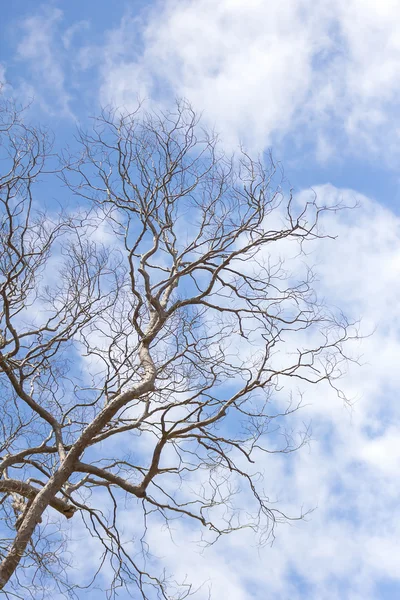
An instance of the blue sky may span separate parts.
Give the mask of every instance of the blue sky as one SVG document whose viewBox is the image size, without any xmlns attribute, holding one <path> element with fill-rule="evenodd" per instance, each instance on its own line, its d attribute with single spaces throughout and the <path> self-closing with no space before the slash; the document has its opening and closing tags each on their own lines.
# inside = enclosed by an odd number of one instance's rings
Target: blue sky
<svg viewBox="0 0 400 600">
<path fill-rule="evenodd" d="M 313 443 L 290 458 L 273 457 L 264 465 L 272 493 L 295 512 L 301 506 L 317 508 L 304 523 L 278 528 L 275 545 L 258 550 L 250 533 L 229 537 L 200 555 L 192 539 L 195 532 L 177 523 L 174 545 L 165 530 L 150 532 L 156 548 L 161 548 L 167 568 L 198 582 L 211 581 L 214 598 L 283 600 L 390 599 L 400 598 L 400 571 L 397 564 L 400 547 L 400 417 L 399 388 L 400 203 L 399 180 L 400 152 L 400 38 L 399 34 L 400 4 L 395 0 L 335 0 L 331 2 L 248 0 L 166 0 L 156 3 L 95 0 L 37 3 L 15 0 L 9 3 L 0 24 L 0 78 L 23 103 L 35 99 L 29 111 L 32 120 L 46 123 L 56 134 L 56 144 L 73 143 L 73 129 L 108 103 L 132 108 L 140 97 L 155 107 L 168 107 L 175 97 L 186 97 L 201 112 L 207 125 L 216 127 L 227 150 L 235 150 L 240 140 L 255 154 L 272 148 L 296 194 L 306 197 L 311 186 L 323 202 L 338 199 L 361 205 L 356 211 L 329 216 L 328 227 L 339 239 L 319 244 L 315 252 L 321 294 L 356 318 L 362 316 L 365 329 L 376 333 L 362 342 L 363 367 L 351 367 L 342 385 L 356 401 L 350 411 L 328 390 L 309 390 L 302 419 L 313 421 Z"/>
</svg>

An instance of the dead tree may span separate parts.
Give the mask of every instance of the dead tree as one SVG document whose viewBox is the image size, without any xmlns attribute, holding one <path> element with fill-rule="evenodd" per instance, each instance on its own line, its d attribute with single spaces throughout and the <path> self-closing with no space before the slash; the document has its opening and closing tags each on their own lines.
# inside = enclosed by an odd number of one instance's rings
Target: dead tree
<svg viewBox="0 0 400 600">
<path fill-rule="evenodd" d="M 81 520 L 102 546 L 102 561 L 110 561 L 114 574 L 108 595 L 120 586 L 137 585 L 143 598 L 173 596 L 168 580 L 149 572 L 137 551 L 149 552 L 144 537 L 126 544 L 119 516 L 120 505 L 128 506 L 135 519 L 143 519 L 145 529 L 149 519 L 191 518 L 207 531 L 207 541 L 248 525 L 269 536 L 276 522 L 288 518 L 268 501 L 254 457 L 269 452 L 292 452 L 306 440 L 285 433 L 284 419 L 299 407 L 297 403 L 284 404 L 281 388 L 290 379 L 335 385 L 346 360 L 342 344 L 355 333 L 344 317 L 327 309 L 315 294 L 311 269 L 290 273 L 283 259 L 288 247 L 300 252 L 322 234 L 318 226 L 323 212 L 338 208 L 318 206 L 317 200 L 300 207 L 276 182 L 280 173 L 269 156 L 268 164 L 253 159 L 243 150 L 229 158 L 221 151 L 216 136 L 202 129 L 191 107 L 181 102 L 169 114 L 147 113 L 140 107 L 133 115 L 108 109 L 96 120 L 90 133 L 79 132 L 80 155 L 64 154 L 57 174 L 75 205 L 56 214 L 53 202 L 43 213 L 44 182 L 51 178 L 54 191 L 56 178 L 47 162 L 52 153 L 47 132 L 26 125 L 12 103 L 4 102 L 1 113 L 0 244 L 1 407 L 2 415 L 0 447 L 1 546 L 0 589 L 11 597 L 27 598 L 48 588 L 47 577 L 53 577 L 59 593 L 72 593 L 69 553 L 57 520 Z M 254 512 L 243 512 L 235 500 L 240 485 L 252 493 Z M 281 427 L 284 443 L 277 449 L 277 428 Z M 193 592 L 188 585 L 176 593 L 181 598 Z"/>
</svg>

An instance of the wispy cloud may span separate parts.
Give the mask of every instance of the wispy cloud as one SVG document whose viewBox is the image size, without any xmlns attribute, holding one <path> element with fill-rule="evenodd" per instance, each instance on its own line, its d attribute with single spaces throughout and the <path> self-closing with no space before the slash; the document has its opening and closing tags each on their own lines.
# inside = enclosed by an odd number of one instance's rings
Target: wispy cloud
<svg viewBox="0 0 400 600">
<path fill-rule="evenodd" d="M 294 142 L 313 144 L 318 157 L 324 161 L 338 151 L 373 154 L 391 148 L 393 161 L 398 158 L 396 149 L 400 116 L 397 106 L 399 87 L 400 50 L 397 32 L 398 5 L 392 0 L 383 0 L 379 4 L 357 0 L 338 0 L 330 4 L 290 0 L 283 3 L 267 3 L 260 0 L 226 0 L 216 3 L 211 0 L 165 0 L 149 12 L 146 22 L 125 18 L 109 38 L 105 50 L 107 61 L 102 70 L 102 99 L 125 105 L 135 100 L 138 92 L 162 101 L 170 94 L 189 98 L 234 144 L 238 137 L 260 150 L 290 134 Z"/>
<path fill-rule="evenodd" d="M 73 41 L 74 37 L 79 33 L 90 29 L 90 23 L 85 20 L 81 20 L 69 27 L 62 36 L 63 46 L 64 44 L 65 49 L 69 50 Z"/>
<path fill-rule="evenodd" d="M 48 112 L 53 115 L 72 117 L 70 105 L 70 96 L 66 89 L 64 69 L 62 63 L 63 57 L 58 46 L 57 39 L 63 15 L 62 11 L 56 8 L 45 8 L 38 14 L 26 18 L 20 24 L 22 35 L 17 48 L 17 58 L 28 65 L 31 74 L 30 81 L 22 82 L 22 87 L 27 86 L 34 95 L 37 102 Z M 67 32 L 65 34 L 68 42 L 74 32 Z"/>
</svg>

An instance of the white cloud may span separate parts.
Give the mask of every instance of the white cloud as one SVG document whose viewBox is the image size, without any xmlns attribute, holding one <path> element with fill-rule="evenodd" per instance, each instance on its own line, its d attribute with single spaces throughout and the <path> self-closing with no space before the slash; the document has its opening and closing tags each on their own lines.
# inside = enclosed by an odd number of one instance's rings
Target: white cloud
<svg viewBox="0 0 400 600">
<path fill-rule="evenodd" d="M 4 64 L 0 63 L 0 80 L 1 84 L 5 84 L 6 82 L 6 68 Z"/>
<path fill-rule="evenodd" d="M 90 28 L 90 23 L 85 20 L 81 20 L 69 27 L 65 32 L 62 37 L 63 44 L 66 49 L 69 50 L 74 38 L 79 32 L 87 30 Z"/>
<path fill-rule="evenodd" d="M 324 161 L 337 150 L 359 154 L 380 152 L 389 148 L 396 154 L 400 112 L 396 109 L 399 89 L 400 46 L 397 33 L 398 3 L 394 0 L 383 0 L 379 4 L 357 0 L 337 0 L 331 4 L 291 0 L 275 3 L 258 0 L 226 0 L 216 3 L 211 0 L 167 0 L 158 3 L 145 22 L 125 18 L 109 38 L 104 53 L 107 59 L 103 67 L 102 100 L 124 105 L 135 104 L 137 95 L 149 96 L 162 102 L 171 94 L 189 98 L 224 135 L 226 142 L 235 144 L 239 136 L 252 146 L 261 150 L 291 133 L 291 144 L 313 143 L 319 160 Z"/>
<path fill-rule="evenodd" d="M 70 106 L 70 97 L 66 89 L 64 67 L 62 63 L 62 57 L 57 47 L 56 38 L 57 31 L 63 17 L 62 10 L 49 8 L 42 13 L 26 18 L 21 22 L 20 27 L 23 33 L 17 48 L 17 58 L 29 65 L 31 77 L 29 81 L 24 79 L 20 85 L 21 91 L 29 92 L 31 100 L 33 95 L 42 108 L 51 115 L 72 117 Z"/>
</svg>

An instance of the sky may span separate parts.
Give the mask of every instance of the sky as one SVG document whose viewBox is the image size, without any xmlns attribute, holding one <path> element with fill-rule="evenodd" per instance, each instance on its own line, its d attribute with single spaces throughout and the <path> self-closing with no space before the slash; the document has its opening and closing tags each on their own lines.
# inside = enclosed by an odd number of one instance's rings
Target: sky
<svg viewBox="0 0 400 600">
<path fill-rule="evenodd" d="M 132 109 L 140 98 L 157 107 L 168 108 L 176 97 L 188 99 L 203 116 L 203 123 L 220 131 L 222 144 L 231 152 L 242 142 L 254 155 L 272 150 L 299 200 L 315 191 L 321 203 L 339 201 L 359 208 L 330 215 L 327 225 L 337 238 L 318 242 L 312 258 L 317 268 L 319 292 L 353 318 L 362 318 L 363 332 L 375 332 L 360 343 L 361 366 L 351 365 L 341 385 L 354 400 L 351 409 L 325 388 L 307 390 L 307 404 L 298 419 L 312 423 L 312 443 L 291 456 L 271 456 L 265 464 L 269 494 L 295 513 L 301 508 L 315 509 L 305 520 L 277 528 L 275 544 L 260 549 L 249 531 L 229 536 L 200 554 L 192 531 L 183 522 L 176 524 L 173 543 L 166 530 L 149 532 L 168 570 L 203 585 L 197 598 L 216 598 L 273 600 L 390 600 L 400 598 L 400 402 L 400 310 L 400 194 L 399 189 L 400 134 L 400 2 L 396 0 L 334 0 L 330 1 L 290 0 L 281 3 L 266 0 L 165 0 L 158 2 L 92 0 L 36 3 L 14 0 L 3 10 L 0 25 L 0 77 L 8 91 L 25 103 L 34 100 L 29 110 L 31 120 L 45 123 L 56 133 L 56 144 L 72 143 L 75 129 L 107 104 Z"/>
</svg>

